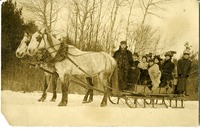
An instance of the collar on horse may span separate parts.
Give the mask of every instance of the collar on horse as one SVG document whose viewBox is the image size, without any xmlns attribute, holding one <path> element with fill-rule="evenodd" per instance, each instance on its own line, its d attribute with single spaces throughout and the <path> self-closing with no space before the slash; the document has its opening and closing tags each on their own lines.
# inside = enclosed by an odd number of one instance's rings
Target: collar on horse
<svg viewBox="0 0 200 129">
<path fill-rule="evenodd" d="M 44 54 L 40 60 L 41 61 L 45 62 L 46 63 L 52 63 L 54 64 L 55 62 L 59 62 L 63 60 L 64 60 L 67 55 L 68 47 L 69 46 L 65 44 L 61 42 L 61 43 L 54 45 L 53 44 L 52 38 L 51 38 L 50 34 L 45 31 L 46 32 L 42 33 L 39 31 L 38 32 L 40 35 L 41 33 L 41 38 L 39 39 L 39 43 L 37 47 L 35 48 L 38 48 L 41 43 L 42 39 L 44 40 L 44 43 L 46 47 L 46 43 L 47 44 L 45 39 L 44 39 L 44 35 L 47 35 L 47 39 L 50 45 L 48 48 L 47 47 Z M 49 55 L 53 53 L 56 53 L 56 56 L 53 58 Z M 60 47 L 57 51 L 54 47 L 58 45 L 60 45 Z M 49 49 L 51 49 L 49 48 L 54 49 L 54 51 L 49 53 L 48 50 Z"/>
</svg>

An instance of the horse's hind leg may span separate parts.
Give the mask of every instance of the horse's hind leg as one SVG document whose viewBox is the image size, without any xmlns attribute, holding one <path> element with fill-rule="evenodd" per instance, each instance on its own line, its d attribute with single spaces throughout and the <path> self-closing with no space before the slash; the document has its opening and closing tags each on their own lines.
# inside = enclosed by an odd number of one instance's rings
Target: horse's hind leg
<svg viewBox="0 0 200 129">
<path fill-rule="evenodd" d="M 104 95 L 100 106 L 102 107 L 107 106 L 108 91 L 108 87 L 111 85 L 109 85 L 110 79 L 109 73 L 101 73 L 99 76 L 99 81 L 101 84 L 102 86 L 103 84 L 104 90 Z"/>
<path fill-rule="evenodd" d="M 51 83 L 52 85 L 53 91 L 53 95 L 51 100 L 49 101 L 54 102 L 55 102 L 55 101 L 57 97 L 56 88 L 57 90 L 57 76 L 56 75 L 52 75 Z"/>
<path fill-rule="evenodd" d="M 90 90 L 88 88 L 87 92 L 84 97 L 82 103 L 89 103 L 87 101 Z"/>
<path fill-rule="evenodd" d="M 48 82 L 49 82 L 51 77 L 52 76 L 48 75 L 49 76 L 45 75 L 44 86 L 42 97 L 37 101 L 42 102 L 46 99 L 47 95 Z"/>
<path fill-rule="evenodd" d="M 82 104 L 83 103 L 89 103 L 93 101 L 93 89 L 88 89 L 88 90 L 85 96 L 84 97 Z M 86 80 L 89 85 L 93 87 L 92 78 L 90 77 L 86 77 Z M 89 99 L 87 102 L 88 96 L 89 94 Z"/>
</svg>

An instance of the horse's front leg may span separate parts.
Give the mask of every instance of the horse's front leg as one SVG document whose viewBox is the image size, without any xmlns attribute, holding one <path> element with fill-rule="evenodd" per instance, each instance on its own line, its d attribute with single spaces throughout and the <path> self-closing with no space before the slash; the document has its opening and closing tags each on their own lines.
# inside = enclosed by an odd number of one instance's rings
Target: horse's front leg
<svg viewBox="0 0 200 129">
<path fill-rule="evenodd" d="M 67 78 L 63 79 L 65 80 L 61 79 L 62 91 L 62 97 L 61 101 L 58 106 L 66 106 L 68 102 L 68 92 L 69 82 L 69 78 Z"/>
<path fill-rule="evenodd" d="M 58 77 L 56 75 L 52 75 L 51 84 L 52 84 L 53 94 L 52 99 L 49 101 L 54 102 L 55 102 L 55 101 L 57 97 L 57 91 L 56 93 L 57 85 L 57 81 Z"/>
<path fill-rule="evenodd" d="M 51 76 L 49 75 L 45 75 L 44 84 L 44 86 L 43 93 L 41 97 L 38 101 L 40 102 L 44 102 L 45 98 L 46 100 L 47 95 L 48 83 L 50 80 Z"/>
</svg>

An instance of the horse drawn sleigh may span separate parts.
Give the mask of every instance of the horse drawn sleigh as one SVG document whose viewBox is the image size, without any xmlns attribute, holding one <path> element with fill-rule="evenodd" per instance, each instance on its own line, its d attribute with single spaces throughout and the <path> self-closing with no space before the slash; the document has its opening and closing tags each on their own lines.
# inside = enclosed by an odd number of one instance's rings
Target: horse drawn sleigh
<svg viewBox="0 0 200 129">
<path fill-rule="evenodd" d="M 117 65 L 115 59 L 109 55 L 103 52 L 85 52 L 81 51 L 73 46 L 64 44 L 55 38 L 51 35 L 47 33 L 45 29 L 38 31 L 31 36 L 25 35 L 21 43 L 16 52 L 16 54 L 20 59 L 26 54 L 33 56 L 37 56 L 38 53 L 42 54 L 42 62 L 40 58 L 39 64 L 39 68 L 45 71 L 47 76 L 53 76 L 60 79 L 62 87 L 62 99 L 58 106 L 66 106 L 68 101 L 68 90 L 69 82 L 73 82 L 78 84 L 88 90 L 82 102 L 85 103 L 93 101 L 93 90 L 103 93 L 103 98 L 100 106 L 107 106 L 107 97 L 111 103 L 115 104 L 119 104 L 121 100 L 124 100 L 127 105 L 132 108 L 141 107 L 145 108 L 149 106 L 154 107 L 161 104 L 166 107 L 183 108 L 184 106 L 183 102 L 184 98 L 177 95 L 170 91 L 171 87 L 167 86 L 163 87 L 159 87 L 157 92 L 152 93 L 149 89 L 147 85 L 135 85 L 134 90 L 130 91 L 124 90 L 119 90 L 118 86 Z M 103 90 L 94 87 L 92 80 L 94 77 L 98 77 L 98 82 L 103 86 Z M 43 94 L 39 101 L 43 101 L 46 99 L 47 83 L 45 83 Z M 51 101 L 55 101 L 56 97 L 56 89 L 54 86 L 54 95 Z M 86 79 L 87 83 L 86 83 L 78 77 L 83 77 Z M 46 60 L 47 55 L 50 59 Z M 50 79 L 46 79 L 45 82 L 49 80 Z M 41 64 L 46 64 L 42 66 Z M 158 102 L 161 101 L 161 103 Z"/>
</svg>

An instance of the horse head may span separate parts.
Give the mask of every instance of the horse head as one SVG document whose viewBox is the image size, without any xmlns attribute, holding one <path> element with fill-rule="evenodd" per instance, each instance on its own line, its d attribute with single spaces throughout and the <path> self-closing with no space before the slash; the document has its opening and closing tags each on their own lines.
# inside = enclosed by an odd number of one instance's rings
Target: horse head
<svg viewBox="0 0 200 129">
<path fill-rule="evenodd" d="M 37 31 L 33 34 L 30 42 L 28 46 L 27 51 L 28 55 L 32 56 L 36 54 L 37 52 L 38 51 L 44 48 L 46 44 L 45 40 L 46 38 L 46 29 L 41 29 L 43 30 Z"/>
<path fill-rule="evenodd" d="M 21 40 L 20 44 L 17 49 L 16 52 L 16 56 L 19 58 L 23 58 L 27 53 L 27 48 L 29 44 L 31 39 L 31 35 L 25 32 L 24 35 L 23 39 Z"/>
<path fill-rule="evenodd" d="M 49 33 L 46 32 L 46 29 L 42 29 L 41 31 L 38 31 L 34 33 L 28 46 L 28 47 L 27 51 L 30 56 L 36 55 L 39 51 L 44 50 L 48 51 L 51 55 L 52 56 L 54 57 L 60 48 L 61 44 L 62 44 L 59 40 L 54 37 Z"/>
</svg>

